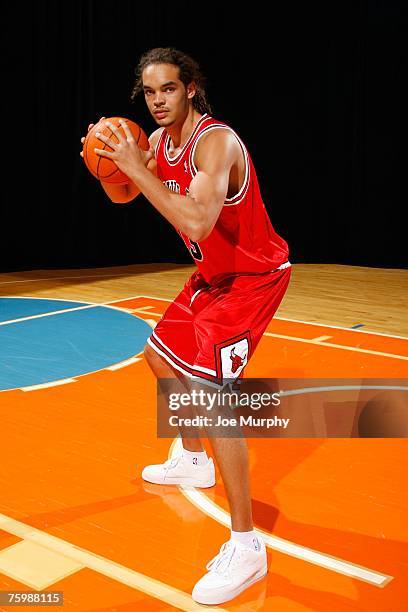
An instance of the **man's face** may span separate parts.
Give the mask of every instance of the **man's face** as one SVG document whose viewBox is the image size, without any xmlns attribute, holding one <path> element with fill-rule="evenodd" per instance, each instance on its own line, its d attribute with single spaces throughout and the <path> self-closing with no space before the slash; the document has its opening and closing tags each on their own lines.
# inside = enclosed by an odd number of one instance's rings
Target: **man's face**
<svg viewBox="0 0 408 612">
<path fill-rule="evenodd" d="M 158 125 L 164 127 L 169 126 L 179 121 L 184 120 L 188 112 L 189 102 L 189 97 L 191 98 L 191 85 L 187 90 L 183 83 L 179 78 L 179 68 L 172 64 L 150 64 L 142 71 L 142 79 L 145 99 L 150 112 Z"/>
</svg>

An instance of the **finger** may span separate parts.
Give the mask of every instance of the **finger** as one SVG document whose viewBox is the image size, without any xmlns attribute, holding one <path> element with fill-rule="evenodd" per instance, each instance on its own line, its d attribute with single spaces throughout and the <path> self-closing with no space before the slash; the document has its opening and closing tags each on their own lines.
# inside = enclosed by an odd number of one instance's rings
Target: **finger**
<svg viewBox="0 0 408 612">
<path fill-rule="evenodd" d="M 81 150 L 80 155 L 82 157 L 83 157 L 83 153 Z"/>
<path fill-rule="evenodd" d="M 95 124 L 92 123 L 88 125 L 88 131 L 90 131 Z"/>
<path fill-rule="evenodd" d="M 109 121 L 105 123 L 107 127 L 111 129 L 113 133 L 118 139 L 119 143 L 124 143 L 125 141 L 122 134 L 118 128 L 110 122 Z"/>
<path fill-rule="evenodd" d="M 118 143 L 113 142 L 111 139 L 107 137 L 103 134 L 99 132 L 96 132 L 95 136 L 100 140 L 109 146 L 113 149 L 115 149 Z"/>
<path fill-rule="evenodd" d="M 135 142 L 133 135 L 126 121 L 120 119 L 119 122 L 126 136 L 126 139 L 128 143 Z"/>
<path fill-rule="evenodd" d="M 94 151 L 97 155 L 104 157 L 111 158 L 114 156 L 114 153 L 101 149 L 95 148 Z"/>
<path fill-rule="evenodd" d="M 85 139 L 85 137 L 82 137 L 81 139 L 81 143 L 84 143 Z"/>
</svg>

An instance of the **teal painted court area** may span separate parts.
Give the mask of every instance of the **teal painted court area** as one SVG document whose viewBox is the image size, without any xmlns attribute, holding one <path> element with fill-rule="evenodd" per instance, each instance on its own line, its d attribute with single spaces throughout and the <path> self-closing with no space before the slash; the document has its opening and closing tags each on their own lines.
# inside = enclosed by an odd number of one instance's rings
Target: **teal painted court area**
<svg viewBox="0 0 408 612">
<path fill-rule="evenodd" d="M 134 315 L 114 307 L 62 300 L 0 297 L 0 391 L 53 382 L 67 378 L 72 378 L 106 368 L 141 353 L 152 328 L 143 320 Z M 74 309 L 69 312 L 63 312 L 69 309 Z"/>
</svg>

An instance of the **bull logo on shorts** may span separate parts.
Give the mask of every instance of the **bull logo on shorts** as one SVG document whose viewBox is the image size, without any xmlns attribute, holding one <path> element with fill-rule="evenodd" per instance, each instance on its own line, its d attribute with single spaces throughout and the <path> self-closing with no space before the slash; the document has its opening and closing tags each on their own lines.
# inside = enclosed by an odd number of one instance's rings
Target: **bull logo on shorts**
<svg viewBox="0 0 408 612">
<path fill-rule="evenodd" d="M 240 356 L 235 354 L 235 348 L 234 346 L 231 350 L 230 354 L 230 358 L 232 362 L 231 371 L 233 373 L 235 373 L 238 369 L 240 367 L 244 365 L 244 362 L 247 356 L 247 354 L 243 355 L 245 356 Z"/>
</svg>

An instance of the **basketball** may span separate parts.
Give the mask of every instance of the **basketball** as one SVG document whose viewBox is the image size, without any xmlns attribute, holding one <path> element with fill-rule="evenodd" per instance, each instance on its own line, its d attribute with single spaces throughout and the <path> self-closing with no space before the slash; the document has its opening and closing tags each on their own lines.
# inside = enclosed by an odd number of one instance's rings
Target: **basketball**
<svg viewBox="0 0 408 612">
<path fill-rule="evenodd" d="M 119 123 L 121 119 L 126 122 L 130 129 L 138 146 L 145 151 L 149 149 L 149 143 L 146 134 L 138 124 L 128 119 L 120 117 L 111 117 L 105 119 L 94 125 L 92 129 L 88 132 L 83 145 L 83 158 L 86 165 L 90 172 L 99 180 L 107 183 L 126 184 L 129 182 L 129 178 L 122 172 L 119 169 L 113 161 L 95 153 L 95 148 L 113 151 L 109 146 L 96 137 L 96 131 L 118 143 L 117 138 L 110 128 L 105 125 L 107 121 L 111 123 L 119 129 L 124 137 L 126 138 L 125 132 Z"/>
</svg>

